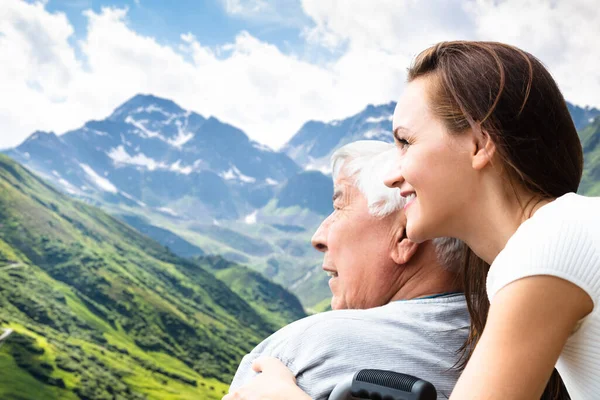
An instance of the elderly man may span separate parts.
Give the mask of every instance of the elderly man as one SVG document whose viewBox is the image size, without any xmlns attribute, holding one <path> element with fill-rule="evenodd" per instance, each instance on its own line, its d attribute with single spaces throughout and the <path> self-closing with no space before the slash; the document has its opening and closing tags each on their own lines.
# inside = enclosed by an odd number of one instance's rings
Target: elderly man
<svg viewBox="0 0 600 400">
<path fill-rule="evenodd" d="M 312 238 L 313 247 L 324 253 L 323 268 L 331 277 L 329 284 L 333 295 L 331 304 L 334 311 L 314 315 L 292 323 L 270 336 L 244 357 L 233 380 L 228 398 L 236 398 L 236 390 L 255 376 L 250 364 L 259 357 L 265 355 L 277 357 L 293 372 L 300 387 L 314 399 L 326 399 L 337 383 L 358 370 L 365 368 L 386 369 L 418 376 L 433 383 L 438 391 L 438 399 L 449 395 L 460 373 L 454 368 L 460 348 L 467 338 L 469 319 L 465 299 L 460 291 L 454 271 L 463 245 L 453 239 L 440 239 L 435 242 L 413 243 L 405 235 L 404 201 L 396 191 L 383 185 L 383 174 L 392 158 L 393 146 L 384 142 L 362 141 L 349 144 L 336 151 L 332 157 L 334 185 L 334 211 L 322 223 Z"/>
</svg>

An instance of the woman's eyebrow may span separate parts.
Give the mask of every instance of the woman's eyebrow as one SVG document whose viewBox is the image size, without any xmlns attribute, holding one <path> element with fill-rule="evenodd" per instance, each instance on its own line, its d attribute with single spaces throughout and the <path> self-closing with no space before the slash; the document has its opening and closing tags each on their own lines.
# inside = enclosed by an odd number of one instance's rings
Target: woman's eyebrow
<svg viewBox="0 0 600 400">
<path fill-rule="evenodd" d="M 399 131 L 405 131 L 409 133 L 411 132 L 408 128 L 401 126 L 396 126 L 398 127 L 394 128 L 393 133 L 394 137 L 398 140 L 400 139 L 398 135 L 399 135 Z"/>
</svg>

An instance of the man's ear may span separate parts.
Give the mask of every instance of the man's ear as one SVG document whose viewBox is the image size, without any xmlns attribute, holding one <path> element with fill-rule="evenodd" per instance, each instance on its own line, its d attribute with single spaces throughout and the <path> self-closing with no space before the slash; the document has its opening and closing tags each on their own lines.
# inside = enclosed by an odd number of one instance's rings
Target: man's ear
<svg viewBox="0 0 600 400">
<path fill-rule="evenodd" d="M 484 131 L 480 131 L 478 132 L 473 132 L 473 142 L 472 163 L 472 167 L 476 170 L 480 170 L 490 163 L 491 163 L 496 151 L 496 146 L 488 133 Z"/>
<path fill-rule="evenodd" d="M 411 241 L 407 237 L 403 235 L 396 243 L 392 251 L 391 256 L 395 263 L 401 265 L 405 264 L 410 261 L 410 260 L 416 252 L 420 244 Z"/>
</svg>

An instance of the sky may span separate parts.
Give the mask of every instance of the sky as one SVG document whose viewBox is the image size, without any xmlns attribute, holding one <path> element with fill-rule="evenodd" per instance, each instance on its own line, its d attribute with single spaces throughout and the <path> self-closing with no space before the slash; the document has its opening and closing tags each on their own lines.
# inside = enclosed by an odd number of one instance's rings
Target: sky
<svg viewBox="0 0 600 400">
<path fill-rule="evenodd" d="M 595 0 L 176 0 L 0 0 L 0 148 L 15 147 L 36 130 L 51 131 L 60 134 L 81 127 L 86 121 L 106 118 L 115 108 L 139 92 L 172 99 L 182 107 L 231 124 L 245 131 L 252 139 L 278 150 L 309 120 L 328 121 L 348 117 L 371 105 L 397 100 L 405 86 L 406 70 L 414 56 L 437 41 L 463 39 L 500 41 L 516 45 L 540 58 L 553 74 L 567 100 L 578 105 L 600 107 L 600 8 Z"/>
</svg>

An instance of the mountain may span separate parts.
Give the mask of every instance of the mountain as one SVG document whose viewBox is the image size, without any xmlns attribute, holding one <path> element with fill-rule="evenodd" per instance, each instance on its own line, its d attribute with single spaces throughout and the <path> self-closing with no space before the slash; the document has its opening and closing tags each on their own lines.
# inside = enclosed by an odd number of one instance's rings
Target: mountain
<svg viewBox="0 0 600 400">
<path fill-rule="evenodd" d="M 284 152 L 305 169 L 311 170 L 315 169 L 326 173 L 330 173 L 329 159 L 334 150 L 348 143 L 358 140 L 381 140 L 389 142 L 394 142 L 391 131 L 393 115 L 396 103 L 392 102 L 377 106 L 369 105 L 361 112 L 342 120 L 337 120 L 330 122 L 310 121 L 304 124 L 301 128 L 282 148 Z M 595 117 L 600 116 L 600 110 L 592 107 L 580 107 L 567 102 L 568 108 L 578 131 L 589 125 Z"/>
<path fill-rule="evenodd" d="M 285 154 L 273 151 L 249 139 L 244 132 L 213 117 L 208 118 L 183 109 L 172 101 L 148 95 L 136 95 L 119 107 L 107 119 L 88 122 L 82 127 L 59 136 L 53 133 L 36 132 L 18 147 L 7 152 L 9 156 L 40 174 L 57 186 L 73 195 L 95 201 L 124 204 L 149 208 L 181 216 L 210 221 L 214 218 L 234 219 L 250 210 L 263 206 L 273 194 L 275 185 L 299 171 L 299 167 Z"/>
<path fill-rule="evenodd" d="M 221 255 L 232 261 L 242 263 L 288 287 L 306 279 L 320 262 L 321 255 L 310 247 L 310 235 L 330 210 L 331 180 L 322 174 L 307 174 L 284 153 L 273 151 L 249 139 L 244 132 L 213 117 L 206 118 L 197 113 L 185 110 L 172 101 L 149 95 L 137 95 L 115 109 L 106 119 L 86 122 L 83 127 L 61 135 L 45 132 L 36 132 L 17 148 L 6 151 L 8 155 L 33 170 L 62 192 L 105 210 L 182 257 L 191 257 L 204 254 Z M 313 286 L 322 288 L 322 283 L 309 281 L 303 286 L 311 291 Z M 328 290 L 317 289 L 318 301 L 329 296 Z M 304 300 L 316 294 L 295 292 Z"/>
<path fill-rule="evenodd" d="M 579 132 L 593 122 L 596 117 L 600 116 L 600 111 L 599 109 L 587 106 L 585 107 L 580 107 L 567 102 L 567 106 L 572 117 L 576 127 Z"/>
<path fill-rule="evenodd" d="M 311 121 L 304 124 L 301 128 L 282 149 L 290 157 L 305 169 L 312 170 L 319 170 L 325 173 L 330 173 L 329 158 L 332 152 L 343 145 L 358 140 L 372 139 L 393 142 L 391 131 L 392 119 L 396 102 L 391 102 L 380 106 L 369 105 L 361 112 L 346 119 L 329 122 Z"/>
<path fill-rule="evenodd" d="M 331 178 L 317 171 L 306 171 L 293 176 L 287 180 L 275 198 L 278 202 L 278 206 L 283 208 L 296 206 L 313 211 L 320 215 L 327 215 L 333 211 L 332 203 L 333 189 L 333 184 Z"/>
<path fill-rule="evenodd" d="M 0 350 L 0 398 L 39 399 L 220 399 L 242 356 L 275 329 L 299 315 L 298 300 L 281 288 L 277 307 L 269 310 L 270 318 L 263 317 L 265 304 L 258 307 L 247 302 L 206 269 L 219 265 L 215 258 L 185 260 L 120 221 L 93 207 L 67 197 L 7 157 L 0 154 L 0 326 L 13 328 L 15 332 Z M 268 285 L 261 280 L 255 292 L 260 295 L 261 285 Z M 297 310 L 296 314 L 281 310 Z"/>
<path fill-rule="evenodd" d="M 171 232 L 171 231 L 158 227 L 151 224 L 143 218 L 135 215 L 123 215 L 120 218 L 139 232 L 155 240 L 167 248 L 174 253 L 182 257 L 190 257 L 203 255 L 204 251 L 200 248 L 192 244 Z"/>
<path fill-rule="evenodd" d="M 306 313 L 298 299 L 280 285 L 274 283 L 266 278 L 261 274 L 246 267 L 239 266 L 220 257 L 213 257 L 209 258 L 199 258 L 195 261 L 206 269 L 210 270 L 231 289 L 255 309 L 265 320 L 269 321 L 275 326 L 283 326 L 292 321 L 305 317 Z"/>
<path fill-rule="evenodd" d="M 266 206 L 257 211 L 257 219 L 274 227 L 280 232 L 312 234 L 326 216 L 333 211 L 332 203 L 333 183 L 331 178 L 318 171 L 303 171 L 291 177 L 279 186 L 274 196 Z M 307 240 L 305 249 L 310 249 L 310 244 Z"/>
</svg>

